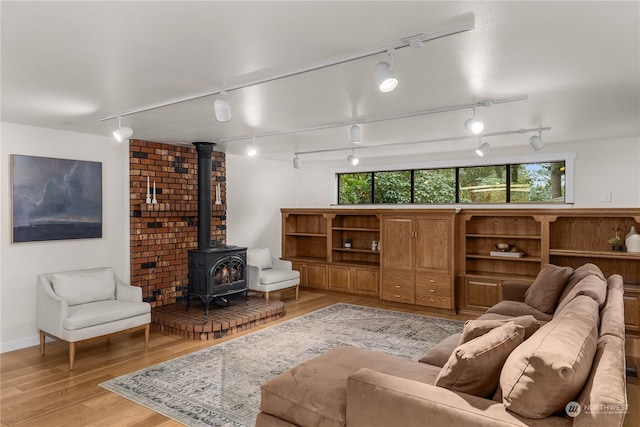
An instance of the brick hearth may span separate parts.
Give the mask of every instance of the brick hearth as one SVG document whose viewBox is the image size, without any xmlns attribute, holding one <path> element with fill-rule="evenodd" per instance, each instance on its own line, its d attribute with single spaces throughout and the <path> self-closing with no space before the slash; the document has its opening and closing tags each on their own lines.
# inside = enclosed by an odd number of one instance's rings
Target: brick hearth
<svg viewBox="0 0 640 427">
<path fill-rule="evenodd" d="M 212 304 L 208 315 L 204 315 L 204 305 L 200 300 L 192 299 L 190 309 L 186 311 L 186 302 L 184 301 L 152 308 L 152 318 L 151 329 L 165 334 L 179 336 L 186 339 L 199 340 L 214 340 L 261 325 L 278 319 L 285 315 L 284 303 L 277 300 L 271 300 L 268 304 L 263 298 L 249 297 L 247 305 L 243 298 L 234 298 L 231 306 L 219 306 Z"/>
</svg>

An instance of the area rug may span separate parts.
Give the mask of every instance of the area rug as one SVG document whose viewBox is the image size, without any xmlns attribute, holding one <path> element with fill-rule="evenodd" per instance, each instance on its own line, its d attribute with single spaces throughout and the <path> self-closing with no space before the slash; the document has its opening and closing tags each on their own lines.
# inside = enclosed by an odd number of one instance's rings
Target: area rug
<svg viewBox="0 0 640 427">
<path fill-rule="evenodd" d="M 254 426 L 260 403 L 260 385 L 279 374 L 332 348 L 347 345 L 382 351 L 417 361 L 431 347 L 448 336 L 462 330 L 462 322 L 340 303 L 328 307 L 211 347 L 104 382 L 100 385 L 109 390 L 187 426 L 226 426 L 243 427 Z"/>
</svg>

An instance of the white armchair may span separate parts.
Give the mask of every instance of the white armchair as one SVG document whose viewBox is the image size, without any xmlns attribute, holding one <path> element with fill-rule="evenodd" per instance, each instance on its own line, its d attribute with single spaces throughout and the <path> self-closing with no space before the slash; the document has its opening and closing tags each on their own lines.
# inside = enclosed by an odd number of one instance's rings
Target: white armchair
<svg viewBox="0 0 640 427">
<path fill-rule="evenodd" d="M 37 323 L 40 333 L 40 352 L 44 357 L 45 335 L 68 342 L 70 370 L 74 369 L 76 343 L 82 341 L 145 329 L 145 347 L 148 347 L 151 317 L 151 309 L 150 304 L 142 301 L 142 288 L 126 284 L 119 279 L 112 268 L 100 268 L 44 274 L 38 276 L 37 291 Z"/>
<path fill-rule="evenodd" d="M 296 300 L 298 300 L 300 279 L 300 272 L 292 269 L 292 264 L 290 261 L 282 260 L 272 257 L 268 248 L 247 249 L 248 283 L 249 290 L 264 292 L 266 301 L 269 301 L 269 293 L 272 292 L 294 287 L 296 292 Z"/>
</svg>

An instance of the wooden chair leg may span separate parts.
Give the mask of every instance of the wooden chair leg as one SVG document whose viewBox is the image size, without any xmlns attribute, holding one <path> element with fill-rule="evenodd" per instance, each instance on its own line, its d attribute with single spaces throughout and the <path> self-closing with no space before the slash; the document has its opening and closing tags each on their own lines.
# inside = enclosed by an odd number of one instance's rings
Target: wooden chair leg
<svg viewBox="0 0 640 427">
<path fill-rule="evenodd" d="M 148 348 L 149 346 L 150 328 L 150 324 L 147 324 L 145 328 L 145 348 Z"/>
<path fill-rule="evenodd" d="M 40 331 L 40 350 L 41 356 L 44 356 L 45 352 L 45 335 L 43 331 Z"/>
<path fill-rule="evenodd" d="M 265 299 L 268 304 L 269 301 L 269 292 L 265 292 Z"/>
<path fill-rule="evenodd" d="M 300 299 L 299 298 L 299 285 L 296 285 L 296 300 Z"/>
<path fill-rule="evenodd" d="M 76 343 L 74 342 L 69 342 L 69 358 L 70 370 L 73 371 L 74 369 L 75 357 Z"/>
</svg>

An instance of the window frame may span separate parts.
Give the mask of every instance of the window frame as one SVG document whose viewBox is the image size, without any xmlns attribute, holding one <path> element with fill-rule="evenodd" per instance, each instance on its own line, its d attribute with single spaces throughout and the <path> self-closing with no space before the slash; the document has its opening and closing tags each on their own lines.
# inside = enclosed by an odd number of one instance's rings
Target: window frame
<svg viewBox="0 0 640 427">
<path fill-rule="evenodd" d="M 550 153 L 519 156 L 474 159 L 455 161 L 445 161 L 403 164 L 396 164 L 333 168 L 329 171 L 332 190 L 332 206 L 355 208 L 365 208 L 375 206 L 392 206 L 400 208 L 409 208 L 417 206 L 425 207 L 452 206 L 481 206 L 494 207 L 498 206 L 537 207 L 548 205 L 557 207 L 574 203 L 574 165 L 577 153 L 572 153 Z M 413 203 L 405 204 L 338 204 L 338 174 L 355 173 L 365 173 L 425 169 L 437 169 L 514 164 L 560 162 L 565 161 L 565 202 L 499 203 L 459 203 L 458 199 L 455 203 L 433 204 L 417 204 Z M 459 185 L 458 177 L 456 173 L 456 189 Z"/>
</svg>

